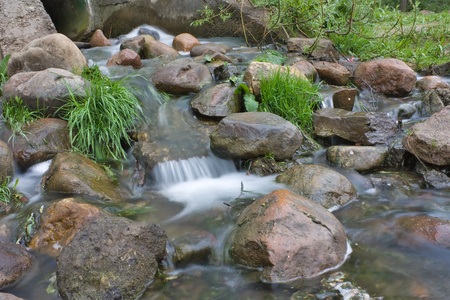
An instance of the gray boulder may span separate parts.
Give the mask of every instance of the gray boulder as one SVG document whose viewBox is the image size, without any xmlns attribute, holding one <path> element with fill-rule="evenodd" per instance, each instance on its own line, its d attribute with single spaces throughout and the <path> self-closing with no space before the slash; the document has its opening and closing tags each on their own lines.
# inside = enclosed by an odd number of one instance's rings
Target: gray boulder
<svg viewBox="0 0 450 300">
<path fill-rule="evenodd" d="M 269 282 L 283 282 L 299 278 L 310 278 L 318 275 L 325 270 L 336 267 L 343 263 L 346 256 L 347 246 L 347 241 L 343 226 L 331 213 L 321 206 L 308 199 L 287 190 L 278 190 L 258 199 L 251 204 L 242 212 L 237 221 L 237 226 L 232 234 L 229 252 L 231 256 L 237 263 L 257 268 L 263 268 L 262 279 Z"/>
<path fill-rule="evenodd" d="M 0 288 L 13 283 L 18 279 L 31 267 L 32 263 L 32 257 L 31 255 L 24 246 L 0 241 Z"/>
<path fill-rule="evenodd" d="M 165 257 L 167 237 L 163 230 L 158 225 L 147 222 L 134 222 L 124 218 L 104 215 L 94 219 L 86 225 L 76 234 L 72 240 L 61 252 L 57 259 L 57 278 L 58 290 L 63 299 L 135 299 L 144 292 L 147 286 L 153 279 L 158 269 L 158 264 Z"/>
<path fill-rule="evenodd" d="M 314 132 L 317 136 L 328 137 L 335 135 L 350 141 L 364 145 L 369 145 L 386 144 L 393 135 L 399 130 L 395 120 L 390 117 L 385 113 L 367 112 L 351 112 L 342 109 L 326 108 L 317 111 L 313 114 Z"/>
<path fill-rule="evenodd" d="M 330 208 L 336 206 L 340 206 L 355 198 L 357 194 L 355 188 L 346 177 L 331 169 L 317 165 L 311 165 L 303 164 L 288 169 L 276 177 L 276 181 L 285 184 L 291 189 L 298 194 L 308 198 L 326 208 Z"/>
<path fill-rule="evenodd" d="M 229 83 L 222 83 L 201 91 L 193 98 L 191 102 L 191 106 L 195 111 L 204 116 L 211 117 L 225 117 L 233 113 L 237 113 L 241 111 L 242 104 L 239 95 L 235 94 L 236 87 L 232 87 Z"/>
<path fill-rule="evenodd" d="M 34 39 L 46 36 L 57 32 L 49 16 L 45 10 L 41 1 L 39 0 L 17 0 L 13 1 L 9 0 L 0 0 L 0 26 L 2 34 L 0 36 L 0 60 L 4 56 L 18 52 L 27 44 Z"/>
<path fill-rule="evenodd" d="M 8 62 L 7 74 L 11 77 L 17 73 L 24 72 L 41 71 L 50 68 L 57 68 L 67 70 L 67 71 L 80 73 L 87 64 L 85 57 L 75 44 L 67 37 L 59 33 L 55 33 L 41 38 L 35 39 L 24 47 L 20 52 L 16 52 L 12 54 Z"/>
<path fill-rule="evenodd" d="M 51 116 L 55 114 L 60 107 L 64 105 L 71 94 L 82 97 L 86 97 L 86 91 L 90 85 L 88 81 L 81 77 L 63 69 L 49 68 L 42 71 L 32 72 L 23 72 L 13 75 L 5 84 L 3 97 L 4 101 L 12 101 L 16 97 L 23 99 L 23 104 L 33 111 L 40 109 L 46 108 L 47 115 Z M 60 111 L 57 115 L 62 115 L 64 111 Z"/>
<path fill-rule="evenodd" d="M 272 113 L 258 112 L 244 112 L 230 115 L 221 120 L 210 136 L 211 142 L 211 149 L 216 155 L 224 158 L 241 159 L 249 159 L 272 154 L 276 160 L 280 160 L 290 158 L 301 145 L 303 141 L 303 137 L 298 128 L 288 121 Z"/>
<path fill-rule="evenodd" d="M 439 112 L 433 115 L 428 119 L 411 127 L 410 131 L 411 132 L 404 137 L 402 142 L 407 150 L 421 160 L 434 165 L 445 166 L 450 165 L 450 136 L 447 129 L 450 128 L 450 106 L 447 106 Z"/>
<path fill-rule="evenodd" d="M 315 49 L 312 51 L 312 56 L 318 59 L 325 59 L 333 61 L 338 61 L 340 57 L 339 53 L 334 46 L 334 44 L 331 40 L 320 38 L 318 41 L 314 38 L 290 38 L 287 42 L 287 47 L 289 52 L 293 52 L 304 53 L 309 54 L 309 49 L 317 42 Z"/>
<path fill-rule="evenodd" d="M 332 146 L 327 149 L 326 154 L 327 160 L 336 165 L 347 168 L 352 168 L 358 171 L 366 171 L 381 167 L 388 152 L 387 147 L 363 146 Z"/>
<path fill-rule="evenodd" d="M 4 180 L 8 177 L 12 178 L 14 175 L 14 161 L 13 154 L 11 150 L 5 142 L 0 140 L 0 183 L 6 181 Z"/>
</svg>

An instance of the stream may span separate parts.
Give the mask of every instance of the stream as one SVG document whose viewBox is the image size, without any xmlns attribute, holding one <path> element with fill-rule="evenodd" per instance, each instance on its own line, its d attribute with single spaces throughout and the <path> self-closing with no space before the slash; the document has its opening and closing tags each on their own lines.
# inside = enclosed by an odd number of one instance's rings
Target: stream
<svg viewBox="0 0 450 300">
<path fill-rule="evenodd" d="M 240 212 L 255 199 L 286 186 L 275 182 L 275 175 L 261 177 L 246 174 L 246 170 L 233 162 L 217 158 L 211 152 L 206 156 L 163 162 L 154 167 L 144 187 L 134 187 L 134 197 L 125 205 L 136 213 L 130 217 L 138 222 L 143 220 L 160 224 L 169 237 L 169 257 L 164 263 L 163 276 L 157 276 L 140 299 L 339 299 L 329 290 L 323 288 L 323 282 L 336 273 L 377 299 L 447 299 L 450 294 L 450 250 L 400 237 L 395 233 L 394 222 L 404 216 L 426 215 L 450 220 L 450 193 L 445 190 L 424 189 L 420 185 L 420 177 L 415 173 L 390 170 L 361 174 L 353 170 L 341 169 L 331 165 L 326 161 L 324 149 L 297 158 L 304 163 L 313 163 L 331 168 L 345 175 L 355 187 L 358 193 L 358 198 L 333 212 L 344 226 L 352 251 L 347 260 L 341 267 L 313 279 L 293 281 L 281 284 L 262 283 L 259 279 L 259 271 L 234 264 L 228 256 L 228 237 Z M 119 50 L 119 44 L 109 47 L 82 50 L 90 64 L 96 64 L 112 78 L 118 79 L 130 76 L 129 84 L 142 103 L 149 125 L 149 132 L 158 132 L 155 137 L 160 145 L 174 150 L 197 147 L 204 144 L 197 142 L 199 128 L 205 125 L 194 116 L 189 106 L 191 96 L 182 96 L 165 103 L 147 78 L 156 68 L 151 60 L 144 61 L 144 67 L 136 72 L 130 67 L 105 67 L 107 59 Z M 56 259 L 33 252 L 35 259 L 32 269 L 15 284 L 0 290 L 27 299 L 62 299 L 54 292 L 49 294 L 46 290 L 56 269 Z M 170 258 L 173 248 L 170 242 L 186 233 L 201 230 L 213 234 L 216 240 L 211 259 L 208 263 L 175 267 Z M 15 172 L 20 179 L 17 189 L 31 200 L 28 205 L 17 213 L 1 217 L 0 225 L 14 230 L 21 217 L 43 205 L 47 205 L 62 196 L 43 194 L 40 188 L 40 180 L 51 162 L 44 162 L 31 168 L 25 173 Z M 253 49 L 246 48 L 244 40 L 234 38 L 215 38 L 200 41 L 226 44 L 234 49 L 230 54 L 243 58 L 243 66 L 257 55 Z M 421 98 L 421 93 L 417 91 L 406 98 L 386 98 L 376 104 L 379 111 L 383 111 L 395 116 L 399 105 L 405 103 L 417 103 Z M 142 25 L 159 32 L 162 42 L 171 46 L 174 37 L 153 26 Z M 335 88 L 324 85 L 322 91 L 325 106 L 332 106 L 330 98 Z M 408 120 L 404 120 L 404 125 L 421 119 L 416 113 Z M 362 101 L 370 96 L 362 93 L 357 100 Z M 137 36 L 138 27 L 126 36 Z M 130 149 L 129 157 L 130 165 L 134 163 Z M 209 152 L 207 142 L 203 151 Z"/>
</svg>

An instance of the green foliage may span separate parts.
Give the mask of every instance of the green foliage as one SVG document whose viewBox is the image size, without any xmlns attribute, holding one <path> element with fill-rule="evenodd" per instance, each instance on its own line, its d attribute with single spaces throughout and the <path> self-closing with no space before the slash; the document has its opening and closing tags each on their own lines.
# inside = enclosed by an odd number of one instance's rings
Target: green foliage
<svg viewBox="0 0 450 300">
<path fill-rule="evenodd" d="M 211 23 L 215 18 L 219 18 L 224 22 L 231 17 L 231 13 L 232 14 L 229 10 L 231 8 L 231 4 L 225 7 L 223 6 L 219 6 L 219 11 L 216 13 L 210 8 L 206 5 L 205 5 L 203 10 L 198 10 L 201 16 L 201 18 L 194 21 L 190 24 L 190 25 L 195 27 L 200 26 L 206 23 Z"/>
<path fill-rule="evenodd" d="M 311 84 L 309 81 L 297 76 L 293 76 L 288 72 L 281 72 L 279 70 L 272 73 L 267 77 L 261 78 L 260 84 L 261 92 L 261 103 L 258 110 L 261 111 L 274 113 L 286 119 L 308 134 L 312 133 L 313 129 L 312 115 L 314 110 L 318 108 L 322 98 L 319 92 L 320 85 L 316 84 Z"/>
<path fill-rule="evenodd" d="M 422 2 L 421 1 L 419 5 L 418 6 L 420 10 L 427 10 L 435 12 L 442 12 L 448 10 L 450 10 L 450 2 L 447 0 L 427 0 Z M 399 0 L 381 0 L 381 4 L 383 5 L 387 5 L 393 8 L 397 8 L 399 5 Z M 412 10 L 413 6 L 410 1 L 408 1 L 407 10 L 408 11 Z"/>
<path fill-rule="evenodd" d="M 0 96 L 2 96 L 3 92 L 3 87 L 4 83 L 8 80 L 7 71 L 7 67 L 8 61 L 11 55 L 9 54 L 8 53 L 0 62 Z"/>
<path fill-rule="evenodd" d="M 250 112 L 254 112 L 257 111 L 259 104 L 256 100 L 255 97 L 250 91 L 248 87 L 245 83 L 241 82 L 238 86 L 234 93 L 236 94 L 243 95 L 244 101 L 244 105 L 246 109 L 246 111 Z"/>
<path fill-rule="evenodd" d="M 14 191 L 18 184 L 19 180 L 19 178 L 17 178 L 13 187 L 9 188 L 10 180 L 11 180 L 10 176 L 7 176 L 4 181 L 0 183 L 0 202 L 2 202 L 8 205 L 12 202 L 18 202 L 22 195 Z"/>
<path fill-rule="evenodd" d="M 83 69 L 82 75 L 92 83 L 86 91 L 87 97 L 81 98 L 71 93 L 69 99 L 62 108 L 65 118 L 69 124 L 71 144 L 74 149 L 79 152 L 97 160 L 101 160 L 106 158 L 121 159 L 126 158 L 126 152 L 122 146 L 122 142 L 129 145 L 130 141 L 127 131 L 133 129 L 136 121 L 140 118 L 141 108 L 137 99 L 124 85 L 124 80 L 118 81 L 113 81 L 108 78 L 109 77 L 102 75 L 97 65 L 92 67 Z"/>
<path fill-rule="evenodd" d="M 28 107 L 24 105 L 22 99 L 16 96 L 14 99 L 10 99 L 10 101 L 3 101 L 2 105 L 3 107 L 3 111 L 2 115 L 4 123 L 12 130 L 12 134 L 8 140 L 9 143 L 12 139 L 12 144 L 14 145 L 15 136 L 19 135 L 27 139 L 26 134 L 27 133 L 22 130 L 22 126 L 28 124 L 32 121 L 43 117 L 42 110 L 30 111 Z"/>
<path fill-rule="evenodd" d="M 267 50 L 263 52 L 263 54 L 258 56 L 255 61 L 262 62 L 274 63 L 275 64 L 282 65 L 287 59 L 288 58 L 281 53 L 275 50 Z"/>
</svg>

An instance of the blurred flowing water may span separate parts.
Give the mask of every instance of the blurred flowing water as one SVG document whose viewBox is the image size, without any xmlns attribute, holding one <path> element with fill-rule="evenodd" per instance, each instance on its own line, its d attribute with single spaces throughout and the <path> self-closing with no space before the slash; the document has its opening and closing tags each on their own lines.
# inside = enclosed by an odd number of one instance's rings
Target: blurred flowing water
<svg viewBox="0 0 450 300">
<path fill-rule="evenodd" d="M 155 144 L 180 157 L 158 164 L 149 175 L 150 180 L 144 187 L 134 188 L 135 195 L 125 206 L 137 212 L 130 218 L 158 223 L 162 226 L 171 240 L 193 231 L 204 230 L 213 234 L 217 240 L 209 265 L 193 264 L 180 268 L 174 267 L 169 258 L 164 263 L 163 275 L 151 283 L 140 299 L 341 299 L 323 290 L 323 281 L 331 274 L 338 271 L 345 275 L 345 281 L 349 281 L 379 299 L 448 299 L 450 292 L 450 250 L 420 242 L 413 243 L 400 239 L 394 230 L 396 220 L 404 216 L 427 215 L 450 220 L 450 196 L 448 191 L 422 189 L 417 174 L 398 171 L 386 171 L 369 174 L 361 174 L 352 170 L 337 168 L 328 164 L 323 150 L 299 159 L 305 162 L 327 166 L 345 175 L 353 184 L 358 192 L 358 199 L 332 212 L 344 225 L 353 252 L 345 263 L 338 269 L 309 280 L 296 280 L 283 284 L 262 283 L 259 279 L 259 270 L 246 268 L 232 263 L 228 256 L 228 238 L 240 212 L 255 199 L 285 186 L 275 182 L 276 175 L 261 177 L 250 175 L 230 161 L 219 159 L 210 153 L 207 133 L 210 128 L 198 120 L 189 108 L 190 96 L 179 97 L 168 102 L 155 89 L 148 78 L 156 69 L 153 61 L 144 61 L 144 68 L 138 71 L 125 67 L 104 68 L 108 57 L 120 50 L 118 45 L 107 47 L 85 50 L 84 53 L 90 64 L 99 64 L 103 72 L 116 79 L 130 76 L 128 84 L 142 103 L 148 125 L 144 131 Z M 46 292 L 56 268 L 55 259 L 34 252 L 35 260 L 32 269 L 14 285 L 0 290 L 27 299 L 59 299 L 56 293 Z M 32 200 L 23 210 L 0 219 L 0 228 L 6 228 L 12 231 L 28 213 L 62 197 L 40 193 L 40 181 L 50 162 L 45 162 L 17 175 L 20 179 L 18 190 Z M 378 110 L 394 114 L 400 103 L 415 103 L 421 99 L 418 92 L 407 98 L 387 98 L 374 104 Z M 215 38 L 201 42 L 219 42 L 229 45 L 245 58 L 245 42 L 238 39 Z M 334 88 L 325 86 L 322 91 L 327 107 L 332 106 L 331 96 Z M 146 25 L 141 27 L 158 30 L 162 42 L 171 45 L 173 37 L 158 29 Z M 182 154 L 196 148 L 206 154 L 184 158 Z M 356 101 L 369 101 L 371 96 L 362 94 Z M 135 36 L 140 28 L 135 28 L 127 37 Z M 139 213 L 141 207 L 152 208 Z M 174 251 L 169 241 L 168 252 Z"/>
</svg>

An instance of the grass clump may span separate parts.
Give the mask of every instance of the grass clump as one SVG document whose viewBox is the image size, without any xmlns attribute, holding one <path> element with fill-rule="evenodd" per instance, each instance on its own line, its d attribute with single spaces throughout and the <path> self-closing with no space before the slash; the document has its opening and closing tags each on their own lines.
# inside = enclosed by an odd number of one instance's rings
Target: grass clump
<svg viewBox="0 0 450 300">
<path fill-rule="evenodd" d="M 137 98 L 123 85 L 126 79 L 119 81 L 112 81 L 106 76 L 102 74 L 97 65 L 92 67 L 83 69 L 82 76 L 89 80 L 91 84 L 86 91 L 87 97 L 80 97 L 72 93 L 67 101 L 62 108 L 65 118 L 69 122 L 70 138 L 74 150 L 98 161 L 107 158 L 111 158 L 118 160 L 126 158 L 126 152 L 121 144 L 130 145 L 130 138 L 127 131 L 135 128 L 135 122 L 140 118 L 141 108 Z"/>
<path fill-rule="evenodd" d="M 8 210 L 12 208 L 15 209 L 21 206 L 21 204 L 22 204 L 20 200 L 22 196 L 21 194 L 16 192 L 15 190 L 18 184 L 19 180 L 19 178 L 17 178 L 15 182 L 13 187 L 9 187 L 11 178 L 10 176 L 6 176 L 3 181 L 3 182 L 0 183 L 0 204 L 2 204 L 6 208 L 5 211 L 8 212 Z"/>
<path fill-rule="evenodd" d="M 318 107 L 323 98 L 319 92 L 320 85 L 310 83 L 307 79 L 290 74 L 290 72 L 281 72 L 280 70 L 272 72 L 269 76 L 261 78 L 260 84 L 261 94 L 261 102 L 257 111 L 270 112 L 276 114 L 291 122 L 304 132 L 308 134 L 312 134 L 313 128 L 312 114 Z"/>
<path fill-rule="evenodd" d="M 3 89 L 4 83 L 8 80 L 7 71 L 7 67 L 8 61 L 11 55 L 9 54 L 3 58 L 0 62 L 0 96 L 4 95 L 3 94 Z"/>
</svg>

